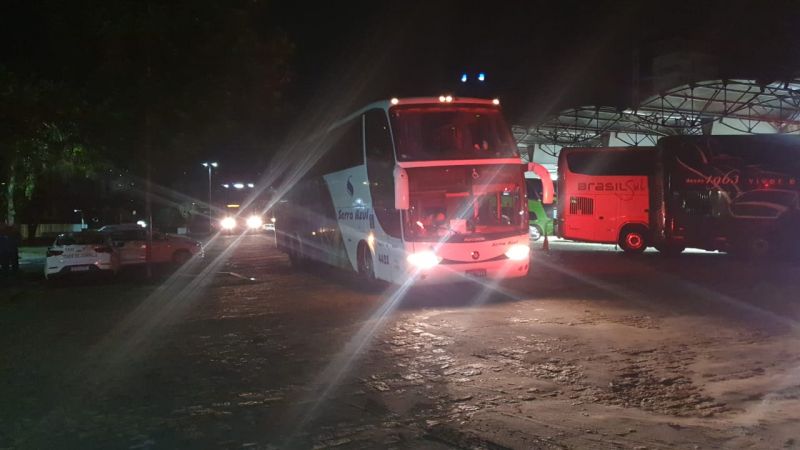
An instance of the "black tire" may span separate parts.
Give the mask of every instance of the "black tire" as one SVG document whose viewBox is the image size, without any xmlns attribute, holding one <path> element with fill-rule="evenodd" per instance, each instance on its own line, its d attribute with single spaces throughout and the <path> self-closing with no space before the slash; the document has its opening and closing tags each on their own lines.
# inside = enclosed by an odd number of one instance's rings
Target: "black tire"
<svg viewBox="0 0 800 450">
<path fill-rule="evenodd" d="M 302 269 L 306 267 L 308 260 L 303 253 L 302 242 L 299 235 L 295 235 L 289 242 L 289 251 L 288 253 L 291 265 L 295 268 Z"/>
<path fill-rule="evenodd" d="M 619 240 L 619 245 L 625 253 L 632 254 L 641 254 L 646 249 L 648 244 L 647 239 L 647 232 L 646 228 L 639 226 L 631 226 L 627 227 L 624 227 L 620 233 Z"/>
<path fill-rule="evenodd" d="M 358 247 L 357 258 L 357 263 L 359 276 L 367 283 L 370 284 L 374 283 L 376 280 L 374 269 L 374 259 L 371 251 L 365 242 L 361 242 Z"/>
<path fill-rule="evenodd" d="M 667 257 L 672 257 L 677 256 L 685 250 L 685 246 L 678 245 L 672 244 L 664 244 L 666 245 L 655 246 L 659 253 Z"/>
<path fill-rule="evenodd" d="M 182 266 L 188 262 L 191 258 L 191 253 L 186 250 L 178 250 L 173 253 L 172 260 L 173 264 L 178 267 Z"/>
<path fill-rule="evenodd" d="M 760 236 L 756 235 L 744 241 L 740 246 L 741 248 L 740 253 L 748 259 L 757 261 L 762 260 L 768 257 L 773 253 L 774 249 L 771 241 L 764 236 Z"/>
<path fill-rule="evenodd" d="M 544 234 L 543 235 L 542 228 L 537 225 L 532 225 L 531 228 L 532 228 L 537 232 L 535 233 L 529 232 L 529 236 L 531 241 L 535 242 L 542 238 Z"/>
</svg>

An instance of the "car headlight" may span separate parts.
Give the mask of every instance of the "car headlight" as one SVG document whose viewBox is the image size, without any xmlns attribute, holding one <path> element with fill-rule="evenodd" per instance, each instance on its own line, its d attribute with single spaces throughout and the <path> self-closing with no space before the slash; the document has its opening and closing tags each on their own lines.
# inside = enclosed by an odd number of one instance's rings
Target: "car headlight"
<svg viewBox="0 0 800 450">
<path fill-rule="evenodd" d="M 223 229 L 227 230 L 231 230 L 235 228 L 236 226 L 236 220 L 232 217 L 225 217 L 220 221 L 220 225 Z"/>
<path fill-rule="evenodd" d="M 247 218 L 246 223 L 247 227 L 251 229 L 258 229 L 262 227 L 263 223 L 263 221 L 261 217 L 254 215 Z"/>
<path fill-rule="evenodd" d="M 519 261 L 525 260 L 529 258 L 530 248 L 528 245 L 522 244 L 513 244 L 505 253 L 506 257 L 512 260 Z"/>
<path fill-rule="evenodd" d="M 420 251 L 422 252 L 413 253 L 408 255 L 407 258 L 408 263 L 415 267 L 419 269 L 429 269 L 439 264 L 442 259 L 432 251 Z"/>
</svg>

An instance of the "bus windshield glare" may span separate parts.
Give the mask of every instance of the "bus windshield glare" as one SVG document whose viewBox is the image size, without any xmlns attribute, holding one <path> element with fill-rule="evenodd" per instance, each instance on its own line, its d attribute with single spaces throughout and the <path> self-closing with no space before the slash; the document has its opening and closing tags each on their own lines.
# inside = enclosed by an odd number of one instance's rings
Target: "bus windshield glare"
<svg viewBox="0 0 800 450">
<path fill-rule="evenodd" d="M 410 192 L 410 209 L 404 212 L 404 230 L 406 239 L 420 241 L 435 241 L 445 238 L 449 241 L 468 241 L 474 239 L 489 239 L 518 234 L 526 229 L 523 202 L 524 196 L 522 175 L 518 167 L 500 166 L 482 166 L 478 168 L 463 166 L 417 168 L 409 170 Z"/>
<path fill-rule="evenodd" d="M 398 161 L 471 159 L 519 157 L 516 144 L 500 111 L 492 108 L 476 105 L 410 105 L 393 107 L 390 111 L 392 125 L 395 136 Z"/>
</svg>

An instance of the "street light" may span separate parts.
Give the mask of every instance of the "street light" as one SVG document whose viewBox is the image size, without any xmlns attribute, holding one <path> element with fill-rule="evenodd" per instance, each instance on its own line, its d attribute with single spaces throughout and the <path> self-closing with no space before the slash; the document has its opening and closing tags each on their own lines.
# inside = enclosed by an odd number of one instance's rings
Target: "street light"
<svg viewBox="0 0 800 450">
<path fill-rule="evenodd" d="M 86 227 L 85 223 L 84 214 L 82 210 L 80 209 L 74 209 L 73 212 L 76 213 L 80 213 L 81 223 L 81 230 L 85 229 Z"/>
<path fill-rule="evenodd" d="M 211 208 L 212 186 L 212 168 L 218 168 L 219 165 L 218 162 L 203 162 L 202 166 L 208 168 L 208 195 L 209 217 L 209 224 L 210 226 L 213 220 L 211 216 Z"/>
</svg>

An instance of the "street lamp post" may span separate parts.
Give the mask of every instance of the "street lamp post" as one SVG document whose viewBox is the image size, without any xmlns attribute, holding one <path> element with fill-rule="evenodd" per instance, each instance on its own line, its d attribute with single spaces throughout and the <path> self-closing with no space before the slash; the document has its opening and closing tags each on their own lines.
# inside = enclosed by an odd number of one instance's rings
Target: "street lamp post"
<svg viewBox="0 0 800 450">
<path fill-rule="evenodd" d="M 80 209 L 73 209 L 74 213 L 80 213 L 81 223 L 81 229 L 82 231 L 85 227 L 86 229 L 85 223 L 84 214 L 82 210 Z"/>
<path fill-rule="evenodd" d="M 211 231 L 212 221 L 213 221 L 211 212 L 212 188 L 212 168 L 216 168 L 219 166 L 218 162 L 203 162 L 202 166 L 207 168 L 208 172 L 208 201 L 207 201 L 209 212 L 209 231 Z"/>
</svg>

